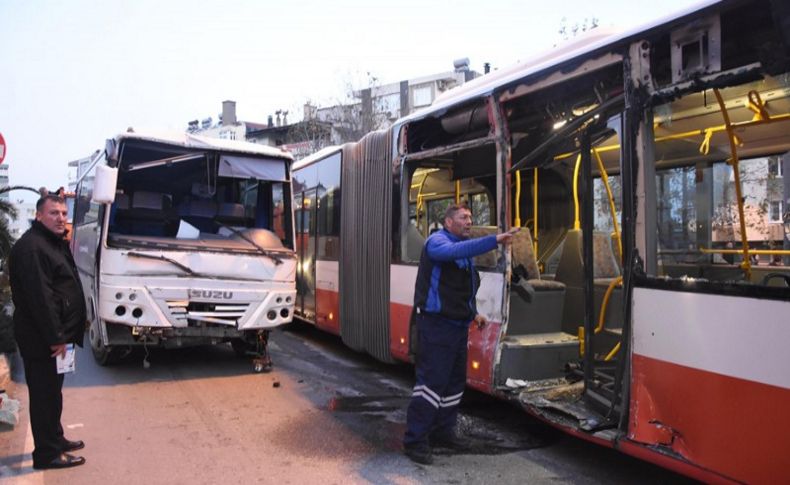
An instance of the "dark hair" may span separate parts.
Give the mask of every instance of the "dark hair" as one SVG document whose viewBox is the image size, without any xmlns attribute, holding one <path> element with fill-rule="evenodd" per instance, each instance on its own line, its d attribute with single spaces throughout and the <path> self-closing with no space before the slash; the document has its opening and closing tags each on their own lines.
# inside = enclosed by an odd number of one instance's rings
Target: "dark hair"
<svg viewBox="0 0 790 485">
<path fill-rule="evenodd" d="M 42 195 L 42 197 L 37 201 L 36 206 L 36 211 L 40 212 L 47 201 L 50 201 L 54 203 L 62 204 L 66 203 L 64 198 L 56 193 L 47 193 L 46 195 Z"/>
<path fill-rule="evenodd" d="M 454 216 L 457 211 L 463 210 L 470 211 L 469 207 L 465 204 L 450 204 L 445 211 L 444 217 L 445 219 L 450 218 Z"/>
</svg>

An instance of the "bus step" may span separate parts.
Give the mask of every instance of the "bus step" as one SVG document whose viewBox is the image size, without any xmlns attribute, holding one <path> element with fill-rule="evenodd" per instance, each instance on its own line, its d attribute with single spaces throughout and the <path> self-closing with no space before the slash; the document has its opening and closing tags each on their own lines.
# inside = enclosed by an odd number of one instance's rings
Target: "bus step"
<svg viewBox="0 0 790 485">
<path fill-rule="evenodd" d="M 500 370 L 499 375 L 508 378 L 531 381 L 563 377 L 565 373 L 566 362 L 578 359 L 579 346 L 577 337 L 563 332 L 553 332 L 540 334 L 509 336 L 504 341 L 500 363 Z"/>
</svg>

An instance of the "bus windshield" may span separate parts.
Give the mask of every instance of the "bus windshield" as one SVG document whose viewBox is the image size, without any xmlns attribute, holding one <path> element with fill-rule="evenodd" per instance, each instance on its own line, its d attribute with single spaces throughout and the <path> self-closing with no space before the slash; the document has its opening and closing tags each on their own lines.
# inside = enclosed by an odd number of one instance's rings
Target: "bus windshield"
<svg viewBox="0 0 790 485">
<path fill-rule="evenodd" d="M 137 152 L 130 150 L 136 156 L 121 160 L 115 201 L 110 208 L 108 224 L 108 239 L 111 244 L 126 246 L 184 246 L 195 249 L 253 252 L 263 249 L 268 250 L 289 249 L 293 247 L 290 235 L 290 191 L 288 185 L 288 164 L 282 159 L 245 157 L 209 152 L 181 153 L 163 157 L 161 152 Z"/>
</svg>

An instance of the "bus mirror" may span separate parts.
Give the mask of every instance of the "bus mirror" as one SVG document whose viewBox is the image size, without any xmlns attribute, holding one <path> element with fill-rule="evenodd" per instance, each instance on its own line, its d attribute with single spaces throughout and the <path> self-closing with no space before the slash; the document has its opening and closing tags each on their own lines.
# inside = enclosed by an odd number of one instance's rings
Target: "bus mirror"
<svg viewBox="0 0 790 485">
<path fill-rule="evenodd" d="M 105 155 L 110 165 L 117 165 L 118 157 L 118 146 L 115 139 L 107 139 L 105 146 Z"/>
<path fill-rule="evenodd" d="M 98 165 L 96 169 L 92 199 L 93 202 L 100 203 L 110 203 L 114 202 L 117 180 L 118 169 L 103 165 Z"/>
</svg>

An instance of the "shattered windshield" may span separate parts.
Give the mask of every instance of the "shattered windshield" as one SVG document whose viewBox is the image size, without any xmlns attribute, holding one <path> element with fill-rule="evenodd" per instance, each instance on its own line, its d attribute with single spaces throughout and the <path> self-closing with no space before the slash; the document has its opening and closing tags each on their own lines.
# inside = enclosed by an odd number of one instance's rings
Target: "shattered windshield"
<svg viewBox="0 0 790 485">
<path fill-rule="evenodd" d="M 256 251 L 286 249 L 292 248 L 290 220 L 290 190 L 287 180 L 287 162 L 278 159 L 228 156 L 222 154 L 198 152 L 175 154 L 162 151 L 147 151 L 128 149 L 129 156 L 121 160 L 115 201 L 109 210 L 109 238 L 110 242 L 177 245 L 230 250 Z"/>
</svg>

